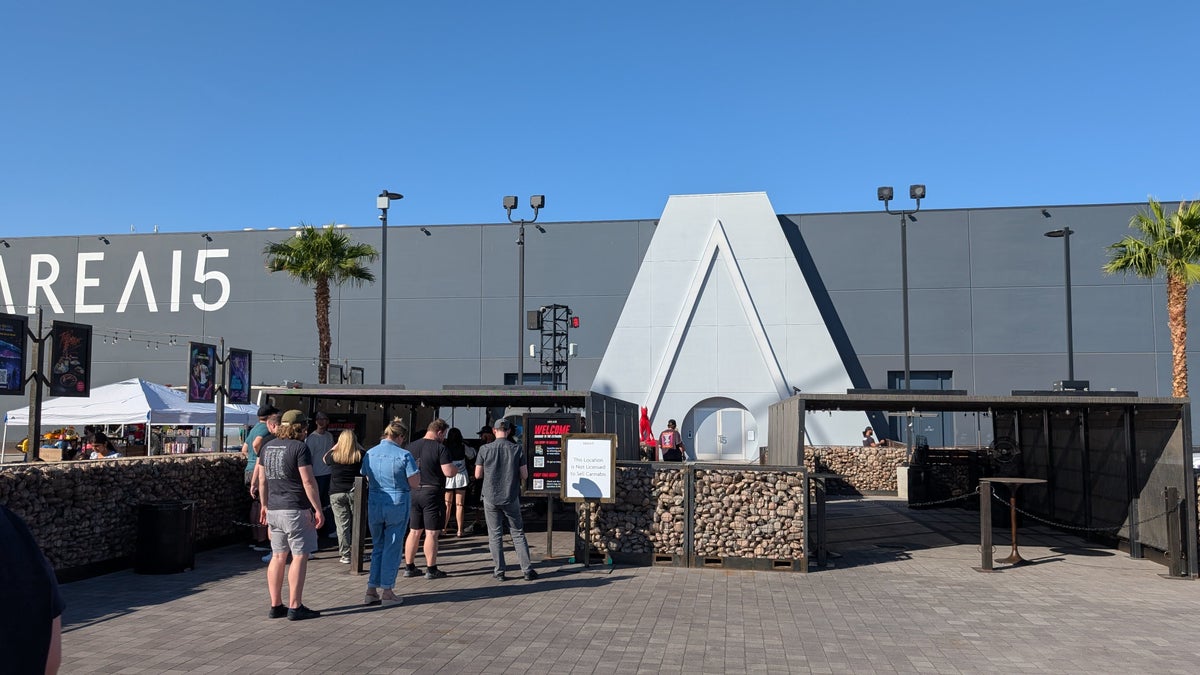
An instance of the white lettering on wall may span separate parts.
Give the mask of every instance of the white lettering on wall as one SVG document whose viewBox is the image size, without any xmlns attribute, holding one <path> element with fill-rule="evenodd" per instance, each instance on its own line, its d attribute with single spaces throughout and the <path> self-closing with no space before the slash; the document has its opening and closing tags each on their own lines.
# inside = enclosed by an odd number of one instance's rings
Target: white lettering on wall
<svg viewBox="0 0 1200 675">
<path fill-rule="evenodd" d="M 86 288 L 100 286 L 100 279 L 96 277 L 88 277 L 86 267 L 89 262 L 104 260 L 104 252 L 86 252 L 78 254 L 77 261 L 76 290 L 76 312 L 81 314 L 98 313 L 104 313 L 104 304 L 86 304 L 85 299 Z"/>
<path fill-rule="evenodd" d="M 207 258 L 227 258 L 229 253 L 228 249 L 198 250 L 195 272 L 195 281 L 202 286 L 209 281 L 216 281 L 220 287 L 220 295 L 216 303 L 204 303 L 202 294 L 196 293 L 192 295 L 193 304 L 203 311 L 214 311 L 224 306 L 228 302 L 230 291 L 230 282 L 228 277 L 225 273 L 215 270 L 205 271 Z"/>
<path fill-rule="evenodd" d="M 180 290 L 182 263 L 182 251 L 178 250 L 172 250 L 172 257 L 171 286 L 170 293 L 170 312 L 178 312 L 180 308 Z"/>
<path fill-rule="evenodd" d="M 57 280 L 60 272 L 59 262 L 54 256 L 46 254 L 31 254 L 30 259 L 30 265 L 28 297 L 28 305 L 27 312 L 34 315 L 37 310 L 37 291 L 40 289 L 44 291 L 47 300 L 55 313 L 62 314 L 63 309 L 52 288 L 52 284 Z M 41 277 L 38 272 L 43 265 L 48 266 L 50 271 L 46 277 Z"/>
<path fill-rule="evenodd" d="M 108 305 L 104 303 L 87 303 L 88 289 L 111 287 L 122 273 L 125 277 L 124 287 L 116 307 L 116 313 L 126 313 L 139 286 L 148 311 L 156 314 L 159 310 L 156 293 L 153 285 L 151 264 L 144 251 L 138 251 L 127 273 L 103 266 L 106 260 L 106 252 L 81 252 L 76 254 L 73 310 L 79 314 L 97 314 L 106 312 Z M 232 281 L 224 271 L 211 268 L 213 259 L 229 259 L 229 249 L 197 250 L 193 279 L 200 292 L 190 293 L 191 303 L 201 311 L 209 312 L 221 310 L 230 301 Z M 54 287 L 61 277 L 62 264 L 55 255 L 41 253 L 29 254 L 29 269 L 27 293 L 27 312 L 35 315 L 40 305 L 57 314 L 65 313 Z M 183 251 L 171 251 L 169 300 L 171 312 L 181 312 L 181 298 L 185 292 L 183 274 Z M 4 255 L 0 256 L 0 308 L 10 313 L 17 313 Z M 158 268 L 159 280 L 164 271 Z M 215 296 L 213 303 L 204 300 Z M 209 283 L 216 284 L 215 293 Z"/>
<path fill-rule="evenodd" d="M 9 314 L 15 314 L 16 312 L 12 295 L 8 280 L 3 258 L 0 256 L 0 293 L 2 293 L 4 299 L 6 310 Z"/>
<path fill-rule="evenodd" d="M 146 264 L 144 252 L 139 251 L 130 272 L 116 310 L 117 314 L 125 312 L 136 282 L 140 281 L 149 312 L 156 313 L 158 309 L 152 286 L 149 277 L 149 272 Z"/>
</svg>

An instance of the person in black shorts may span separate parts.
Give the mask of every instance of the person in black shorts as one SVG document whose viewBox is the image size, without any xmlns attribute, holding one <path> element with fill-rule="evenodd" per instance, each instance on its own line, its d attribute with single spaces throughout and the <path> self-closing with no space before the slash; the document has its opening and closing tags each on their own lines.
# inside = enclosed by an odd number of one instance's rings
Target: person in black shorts
<svg viewBox="0 0 1200 675">
<path fill-rule="evenodd" d="M 446 510 L 444 498 L 446 479 L 458 474 L 450 452 L 444 443 L 450 425 L 439 418 L 429 423 L 425 437 L 411 442 L 406 449 L 416 458 L 419 471 L 419 487 L 413 492 L 409 527 L 410 531 L 405 546 L 405 570 L 402 576 L 409 578 L 419 576 L 415 563 L 417 549 L 424 536 L 424 553 L 427 565 L 426 579 L 444 578 L 447 574 L 437 568 L 438 538 L 446 521 Z"/>
</svg>

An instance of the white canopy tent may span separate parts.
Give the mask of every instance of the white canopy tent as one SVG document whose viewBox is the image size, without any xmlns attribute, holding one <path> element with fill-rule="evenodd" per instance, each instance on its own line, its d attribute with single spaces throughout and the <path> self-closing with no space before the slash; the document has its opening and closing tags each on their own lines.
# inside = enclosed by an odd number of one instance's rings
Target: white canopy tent
<svg viewBox="0 0 1200 675">
<path fill-rule="evenodd" d="M 59 397 L 44 401 L 41 410 L 42 426 L 68 426 L 135 424 L 162 425 L 212 425 L 216 423 L 216 408 L 214 404 L 190 403 L 184 393 L 138 378 L 93 388 L 89 397 Z M 258 421 L 254 413 L 246 410 L 247 406 L 237 407 L 226 404 L 224 422 L 228 425 L 254 424 Z M 8 426 L 28 426 L 30 409 L 26 406 L 7 411 L 4 420 L 4 443 L 7 439 Z"/>
</svg>

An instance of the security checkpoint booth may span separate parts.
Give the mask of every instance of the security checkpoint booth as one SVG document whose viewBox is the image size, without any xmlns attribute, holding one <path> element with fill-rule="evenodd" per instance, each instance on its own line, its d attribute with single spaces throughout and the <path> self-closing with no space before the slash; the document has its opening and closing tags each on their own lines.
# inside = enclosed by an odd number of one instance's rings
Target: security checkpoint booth
<svg viewBox="0 0 1200 675">
<path fill-rule="evenodd" d="M 990 421 L 992 442 L 977 448 L 920 448 L 907 459 L 908 497 L 910 508 L 943 501 L 996 482 L 1024 483 L 1013 505 L 1037 520 L 1062 529 L 1078 531 L 1129 552 L 1132 557 L 1157 559 L 1169 566 L 1171 577 L 1197 577 L 1197 492 L 1192 460 L 1190 405 L 1187 399 L 1141 397 L 1120 392 L 1016 392 L 1010 396 L 974 396 L 953 392 L 854 390 L 846 394 L 800 393 L 770 406 L 768 445 L 772 464 L 804 466 L 806 451 L 804 428 L 808 414 L 832 411 L 860 411 L 903 416 L 947 412 L 973 412 Z M 947 458 L 971 457 L 964 471 L 946 471 Z M 980 537 L 991 539 L 986 526 Z"/>
</svg>

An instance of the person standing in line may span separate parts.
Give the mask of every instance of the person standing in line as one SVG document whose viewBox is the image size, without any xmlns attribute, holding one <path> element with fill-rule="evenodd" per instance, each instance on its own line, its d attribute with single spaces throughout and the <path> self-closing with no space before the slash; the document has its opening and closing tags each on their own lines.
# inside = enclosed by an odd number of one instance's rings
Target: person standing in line
<svg viewBox="0 0 1200 675">
<path fill-rule="evenodd" d="M 686 451 L 683 444 L 681 435 L 676 428 L 676 420 L 670 419 L 667 425 L 667 429 L 660 434 L 658 445 L 662 454 L 662 461 L 677 461 L 681 462 L 684 460 Z"/>
<path fill-rule="evenodd" d="M 445 488 L 446 516 L 446 525 L 444 531 L 445 536 L 450 536 L 450 516 L 454 514 L 457 525 L 457 531 L 456 536 L 460 538 L 464 536 L 465 498 L 470 476 L 467 472 L 467 451 L 461 431 L 457 428 L 450 428 L 447 434 L 445 445 L 449 451 L 457 473 L 452 477 L 446 479 Z"/>
<path fill-rule="evenodd" d="M 258 500 L 258 486 L 255 477 L 255 470 L 263 438 L 269 434 L 267 420 L 271 415 L 278 414 L 278 409 L 271 405 L 263 404 L 257 411 L 258 421 L 246 434 L 241 451 L 247 461 L 244 477 L 244 481 L 252 500 L 249 515 L 249 522 L 256 524 L 260 521 L 261 506 Z M 267 528 L 254 524 L 251 528 L 252 548 L 257 551 L 269 552 Z"/>
<path fill-rule="evenodd" d="M 406 579 L 420 575 L 415 563 L 416 552 L 423 538 L 425 559 L 427 564 L 426 579 L 439 579 L 448 576 L 436 565 L 439 543 L 438 539 L 446 519 L 444 496 L 446 479 L 455 476 L 457 472 L 449 451 L 443 443 L 450 426 L 439 417 L 430 422 L 424 437 L 409 444 L 409 449 L 416 459 L 420 474 L 418 487 L 413 496 L 410 529 L 405 548 Z"/>
<path fill-rule="evenodd" d="M 264 445 L 259 462 L 259 494 L 263 507 L 262 523 L 269 525 L 273 556 L 267 569 L 268 587 L 271 603 L 268 618 L 280 618 L 284 616 L 293 621 L 320 617 L 320 613 L 303 606 L 302 597 L 309 555 L 317 551 L 317 532 L 324 524 L 324 517 L 308 447 L 303 441 L 307 430 L 307 420 L 301 410 L 288 410 L 281 418 L 277 431 L 277 437 Z M 282 601 L 282 585 L 286 574 L 289 587 L 289 602 L 286 607 Z M 289 551 L 293 559 L 290 566 L 286 563 Z"/>
<path fill-rule="evenodd" d="M 489 546 L 494 564 L 493 578 L 501 581 L 505 580 L 505 564 L 503 548 L 503 521 L 507 520 L 515 551 L 525 580 L 530 582 L 539 576 L 532 566 L 527 540 L 523 528 L 523 520 L 520 509 L 520 486 L 528 474 L 524 454 L 520 446 L 506 439 L 510 426 L 509 421 L 501 417 L 493 425 L 497 440 L 480 448 L 475 471 L 475 478 L 481 482 L 485 516 L 489 533 Z"/>
<path fill-rule="evenodd" d="M 3 660 L 3 671 L 9 673 L 58 673 L 62 658 L 62 614 L 65 608 L 54 572 L 24 521 L 4 505 L 0 505 L 0 607 L 0 656 Z"/>
<path fill-rule="evenodd" d="M 315 428 L 305 439 L 305 443 L 309 448 L 313 462 L 313 473 L 316 478 L 323 510 L 327 512 L 330 508 L 330 496 L 331 468 L 325 460 L 326 455 L 333 446 L 335 441 L 332 433 L 328 432 L 329 418 L 325 412 L 317 411 L 313 417 Z M 328 529 L 323 533 L 333 537 L 336 533 L 336 529 Z"/>
<path fill-rule="evenodd" d="M 358 444 L 353 430 L 347 429 L 341 432 L 336 443 L 323 459 L 331 467 L 330 503 L 335 522 L 340 554 L 339 562 L 343 564 L 351 564 L 351 550 L 353 515 L 353 493 L 355 478 L 360 475 L 363 459 L 363 448 Z"/>
<path fill-rule="evenodd" d="M 412 490 L 419 486 L 419 472 L 415 458 L 400 445 L 407 440 L 407 428 L 402 420 L 396 418 L 386 427 L 380 443 L 368 451 L 363 459 L 362 473 L 370 483 L 367 494 L 368 510 L 368 522 L 373 542 L 369 575 L 364 601 L 366 605 L 380 604 L 387 606 L 400 604 L 403 600 L 394 594 L 393 590 L 398 571 L 402 550 L 405 546 L 404 535 L 408 523 Z"/>
</svg>

